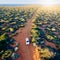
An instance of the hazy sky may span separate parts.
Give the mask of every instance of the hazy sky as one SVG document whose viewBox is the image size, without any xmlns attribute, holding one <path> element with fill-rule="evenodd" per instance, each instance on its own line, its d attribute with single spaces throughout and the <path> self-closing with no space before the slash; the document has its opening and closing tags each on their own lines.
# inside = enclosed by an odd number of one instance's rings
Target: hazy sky
<svg viewBox="0 0 60 60">
<path fill-rule="evenodd" d="M 0 4 L 60 4 L 60 0 L 0 0 Z"/>
</svg>

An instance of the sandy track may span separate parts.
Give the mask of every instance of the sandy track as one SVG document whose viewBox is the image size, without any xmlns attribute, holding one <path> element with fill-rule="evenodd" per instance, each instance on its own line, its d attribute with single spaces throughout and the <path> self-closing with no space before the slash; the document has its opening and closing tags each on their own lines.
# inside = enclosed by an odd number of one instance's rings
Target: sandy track
<svg viewBox="0 0 60 60">
<path fill-rule="evenodd" d="M 18 54 L 20 54 L 20 57 L 16 60 L 39 60 L 39 54 L 37 49 L 35 49 L 37 48 L 31 45 L 33 44 L 31 44 L 28 46 L 26 46 L 25 41 L 26 37 L 30 37 L 30 33 L 32 26 L 32 20 L 34 19 L 36 12 L 33 17 L 29 20 L 27 22 L 24 28 L 21 28 L 18 30 L 17 31 L 19 34 L 13 38 L 18 42 L 19 42 L 20 45 L 19 46 Z"/>
</svg>

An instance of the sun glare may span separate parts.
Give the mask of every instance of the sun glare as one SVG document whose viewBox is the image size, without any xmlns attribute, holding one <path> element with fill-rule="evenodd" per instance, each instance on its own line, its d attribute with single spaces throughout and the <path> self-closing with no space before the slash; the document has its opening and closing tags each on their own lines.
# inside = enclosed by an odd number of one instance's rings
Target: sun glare
<svg viewBox="0 0 60 60">
<path fill-rule="evenodd" d="M 42 6 L 50 6 L 55 5 L 54 0 L 43 0 L 40 2 Z"/>
</svg>

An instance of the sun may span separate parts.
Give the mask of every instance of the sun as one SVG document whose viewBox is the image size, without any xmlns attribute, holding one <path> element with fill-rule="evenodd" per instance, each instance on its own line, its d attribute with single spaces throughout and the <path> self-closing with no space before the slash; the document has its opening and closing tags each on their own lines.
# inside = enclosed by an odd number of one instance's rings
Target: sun
<svg viewBox="0 0 60 60">
<path fill-rule="evenodd" d="M 54 1 L 55 0 L 42 0 L 40 3 L 41 5 L 46 6 L 51 6 L 55 4 Z"/>
</svg>

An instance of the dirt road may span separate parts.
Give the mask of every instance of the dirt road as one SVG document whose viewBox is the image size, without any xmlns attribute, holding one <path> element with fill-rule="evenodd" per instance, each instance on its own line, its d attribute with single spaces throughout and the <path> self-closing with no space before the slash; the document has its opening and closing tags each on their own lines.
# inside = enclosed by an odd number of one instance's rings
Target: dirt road
<svg viewBox="0 0 60 60">
<path fill-rule="evenodd" d="M 34 19 L 36 12 L 33 17 L 29 20 L 27 22 L 25 26 L 26 27 L 21 28 L 18 30 L 17 31 L 19 34 L 13 38 L 18 42 L 19 42 L 20 45 L 19 46 L 18 54 L 20 54 L 20 57 L 16 60 L 39 60 L 39 55 L 38 51 L 36 47 L 32 46 L 32 44 L 31 44 L 27 46 L 26 45 L 25 41 L 26 37 L 30 37 L 30 33 L 32 26 L 32 20 Z"/>
</svg>

